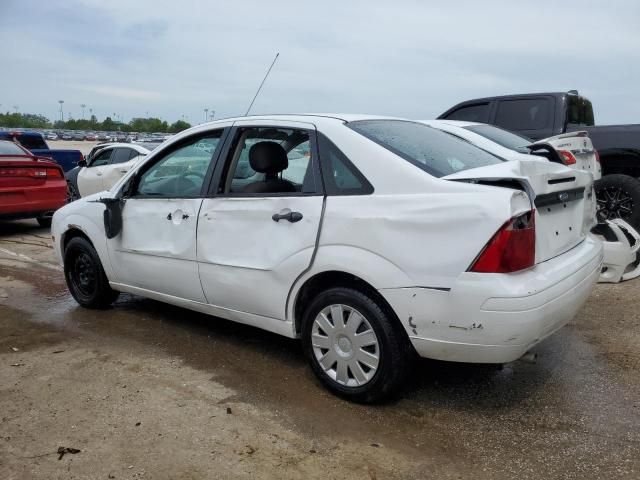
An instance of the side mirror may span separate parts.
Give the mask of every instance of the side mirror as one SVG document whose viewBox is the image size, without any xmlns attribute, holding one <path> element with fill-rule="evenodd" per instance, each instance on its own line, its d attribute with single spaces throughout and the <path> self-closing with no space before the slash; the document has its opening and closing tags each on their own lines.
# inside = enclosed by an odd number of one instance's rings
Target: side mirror
<svg viewBox="0 0 640 480">
<path fill-rule="evenodd" d="M 83 160 L 78 161 L 77 165 L 80 167 L 86 167 L 87 165 L 87 161 L 85 159 L 81 159 Z"/>
</svg>

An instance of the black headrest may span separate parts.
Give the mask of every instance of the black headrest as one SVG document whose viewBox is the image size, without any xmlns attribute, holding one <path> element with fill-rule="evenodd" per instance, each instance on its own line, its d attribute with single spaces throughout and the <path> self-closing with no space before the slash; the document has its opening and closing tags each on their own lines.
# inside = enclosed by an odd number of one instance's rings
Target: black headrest
<svg viewBox="0 0 640 480">
<path fill-rule="evenodd" d="M 286 152 L 280 144 L 270 141 L 264 141 L 254 144 L 249 151 L 249 162 L 252 169 L 257 172 L 269 174 L 273 174 L 278 173 L 284 170 L 288 167 L 288 160 Z"/>
</svg>

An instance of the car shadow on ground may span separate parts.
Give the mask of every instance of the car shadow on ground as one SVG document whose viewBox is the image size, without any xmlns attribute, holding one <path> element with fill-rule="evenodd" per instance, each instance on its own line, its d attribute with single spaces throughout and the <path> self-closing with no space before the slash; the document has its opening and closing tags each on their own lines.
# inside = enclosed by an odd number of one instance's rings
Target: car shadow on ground
<svg viewBox="0 0 640 480">
<path fill-rule="evenodd" d="M 303 354 L 300 342 L 252 327 L 176 307 L 152 300 L 123 294 L 112 309 L 99 312 L 88 311 L 78 307 L 71 309 L 70 314 L 89 329 L 110 337 L 121 337 L 161 349 L 170 355 L 197 369 L 210 371 L 215 379 L 234 389 L 243 401 L 274 402 L 292 408 L 298 403 L 315 404 L 322 410 L 321 402 L 344 403 L 327 392 L 313 375 Z M 422 359 L 415 359 L 405 390 L 377 408 L 393 409 L 395 405 L 404 403 L 419 404 L 422 412 L 436 406 L 459 410 L 510 408 L 533 395 L 547 383 L 549 375 L 549 368 L 518 362 L 504 366 L 456 363 Z"/>
</svg>

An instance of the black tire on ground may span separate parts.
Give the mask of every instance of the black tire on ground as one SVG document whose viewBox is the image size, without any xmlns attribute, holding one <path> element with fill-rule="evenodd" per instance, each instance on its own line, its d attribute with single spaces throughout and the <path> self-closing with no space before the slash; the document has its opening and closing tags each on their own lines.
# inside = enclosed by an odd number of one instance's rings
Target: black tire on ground
<svg viewBox="0 0 640 480">
<path fill-rule="evenodd" d="M 640 180 L 627 175 L 617 174 L 602 176 L 600 180 L 596 181 L 594 186 L 600 214 L 606 219 L 621 218 L 629 223 L 636 229 L 640 229 Z"/>
<path fill-rule="evenodd" d="M 89 241 L 82 237 L 75 237 L 70 240 L 64 251 L 64 268 L 65 278 L 69 291 L 77 302 L 85 308 L 102 309 L 109 307 L 117 298 L 120 293 L 111 289 L 97 253 Z"/>
<path fill-rule="evenodd" d="M 411 362 L 414 358 L 415 352 L 397 319 L 391 317 L 392 313 L 387 313 L 384 307 L 365 293 L 351 288 L 335 287 L 322 292 L 315 297 L 306 308 L 302 318 L 301 333 L 304 352 L 313 371 L 318 378 L 330 391 L 348 400 L 363 403 L 373 403 L 395 396 L 401 392 Z M 320 312 L 332 305 L 339 305 L 354 310 L 363 316 L 375 334 L 378 343 L 377 352 L 379 362 L 374 374 L 366 383 L 348 386 L 337 381 L 326 372 L 316 354 L 316 350 L 321 355 L 329 355 L 330 349 L 317 350 L 317 336 L 323 332 L 316 329 L 316 337 L 312 338 L 315 321 Z M 346 375 L 350 378 L 347 383 L 356 382 L 356 376 L 349 365 Z M 331 369 L 337 379 L 338 363 Z M 346 326 L 349 313 L 344 313 L 343 319 Z M 335 352 L 339 347 L 337 342 L 332 344 Z M 352 344 L 348 343 L 349 350 L 356 351 Z M 327 338 L 333 335 L 326 332 Z M 314 352 L 314 340 L 316 347 Z"/>
<path fill-rule="evenodd" d="M 36 219 L 39 225 L 44 228 L 49 228 L 51 227 L 52 217 L 50 216 L 43 216 L 41 217 L 37 217 Z"/>
</svg>

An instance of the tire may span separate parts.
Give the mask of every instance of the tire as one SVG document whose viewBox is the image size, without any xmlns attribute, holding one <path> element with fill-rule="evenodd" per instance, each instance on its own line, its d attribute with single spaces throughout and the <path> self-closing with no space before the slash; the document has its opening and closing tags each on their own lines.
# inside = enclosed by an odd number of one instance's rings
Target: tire
<svg viewBox="0 0 640 480">
<path fill-rule="evenodd" d="M 89 241 L 82 237 L 76 237 L 71 239 L 65 249 L 64 256 L 64 270 L 65 278 L 69 291 L 77 302 L 83 307 L 93 309 L 107 309 L 117 298 L 120 293 L 111 289 L 97 253 Z"/>
<path fill-rule="evenodd" d="M 77 188 L 76 187 L 71 181 L 67 181 L 67 203 L 70 203 L 77 200 L 81 198 Z"/>
<path fill-rule="evenodd" d="M 51 216 L 46 216 L 48 217 L 37 217 L 36 219 L 39 225 L 44 228 L 51 228 L 52 218 Z"/>
<path fill-rule="evenodd" d="M 301 332 L 304 352 L 313 371 L 326 388 L 335 394 L 349 400 L 362 403 L 372 403 L 386 399 L 401 392 L 413 351 L 405 332 L 399 324 L 379 303 L 363 292 L 346 287 L 335 287 L 319 293 L 308 305 L 303 315 Z M 338 317 L 342 312 L 343 322 L 336 325 L 334 317 Z M 376 345 L 368 345 L 375 337 Z M 378 362 L 372 361 L 377 356 Z"/>
<path fill-rule="evenodd" d="M 636 229 L 640 229 L 640 180 L 627 175 L 617 174 L 613 174 L 604 176 L 594 184 L 598 206 L 598 211 L 600 215 L 606 219 L 621 218 L 629 223 Z"/>
</svg>

